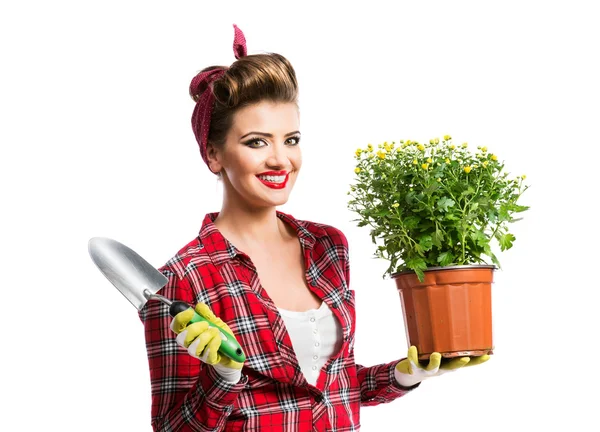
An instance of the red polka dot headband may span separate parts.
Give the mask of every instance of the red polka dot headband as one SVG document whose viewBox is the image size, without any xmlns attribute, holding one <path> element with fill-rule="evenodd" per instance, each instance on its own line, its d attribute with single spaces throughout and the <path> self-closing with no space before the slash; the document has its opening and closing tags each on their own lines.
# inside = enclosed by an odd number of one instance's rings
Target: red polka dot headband
<svg viewBox="0 0 600 432">
<path fill-rule="evenodd" d="M 193 130 L 197 141 L 199 145 L 201 156 L 208 167 L 208 160 L 206 152 L 206 148 L 210 126 L 212 112 L 214 105 L 214 97 L 211 84 L 224 75 L 226 69 L 214 69 L 212 70 L 200 73 L 194 77 L 190 85 L 190 93 L 196 102 L 191 121 Z M 234 38 L 233 49 L 236 60 L 247 55 L 246 41 L 243 32 L 233 23 L 234 31 Z"/>
</svg>

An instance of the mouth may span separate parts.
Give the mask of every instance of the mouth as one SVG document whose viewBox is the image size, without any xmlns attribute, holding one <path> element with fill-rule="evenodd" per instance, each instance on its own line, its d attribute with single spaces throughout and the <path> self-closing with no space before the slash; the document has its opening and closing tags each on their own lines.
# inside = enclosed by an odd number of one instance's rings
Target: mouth
<svg viewBox="0 0 600 432">
<path fill-rule="evenodd" d="M 257 178 L 266 186 L 273 189 L 281 189 L 285 188 L 289 178 L 289 173 L 283 175 L 256 175 Z"/>
</svg>

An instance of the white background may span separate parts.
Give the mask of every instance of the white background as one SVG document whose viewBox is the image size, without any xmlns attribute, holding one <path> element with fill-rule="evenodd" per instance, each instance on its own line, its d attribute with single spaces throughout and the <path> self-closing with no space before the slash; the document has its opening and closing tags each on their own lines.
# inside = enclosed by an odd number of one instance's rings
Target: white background
<svg viewBox="0 0 600 432">
<path fill-rule="evenodd" d="M 245 32 L 249 53 L 280 52 L 293 63 L 299 79 L 304 166 L 288 204 L 279 208 L 297 217 L 339 227 L 349 238 L 352 270 L 351 286 L 357 293 L 356 362 L 369 366 L 404 357 L 407 348 L 399 298 L 393 281 L 381 279 L 388 264 L 375 258 L 368 228 L 357 228 L 346 206 L 357 147 L 400 139 L 425 140 L 446 134 L 473 147 L 483 144 L 505 161 L 511 175 L 527 174 L 528 190 L 520 202 L 532 208 L 511 228 L 517 239 L 513 248 L 501 254 L 494 286 L 495 354 L 487 364 L 427 381 L 415 392 L 390 404 L 361 409 L 362 431 L 563 430 L 594 429 L 598 419 L 598 278 L 594 276 L 598 260 L 598 215 L 592 208 L 597 200 L 599 111 L 598 14 L 587 1 L 428 2 L 367 2 L 367 6 L 301 2 L 104 1 L 100 2 L 31 1 L 3 2 L 0 8 L 0 137 L 2 337 L 0 380 L 2 430 L 150 431 L 150 386 L 142 326 L 132 305 L 102 276 L 89 257 L 86 243 L 93 236 L 108 236 L 129 246 L 158 268 L 197 234 L 205 213 L 220 210 L 222 190 L 201 160 L 189 122 L 194 105 L 188 94 L 189 81 L 203 66 L 232 63 L 233 22 Z"/>
</svg>

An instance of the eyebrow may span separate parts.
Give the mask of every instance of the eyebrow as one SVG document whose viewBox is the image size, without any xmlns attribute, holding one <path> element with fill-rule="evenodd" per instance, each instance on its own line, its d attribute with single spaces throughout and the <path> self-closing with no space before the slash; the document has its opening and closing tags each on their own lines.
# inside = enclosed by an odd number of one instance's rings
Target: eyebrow
<svg viewBox="0 0 600 432">
<path fill-rule="evenodd" d="M 252 131 L 242 136 L 240 139 L 242 139 L 247 136 L 253 134 L 265 136 L 271 138 L 273 138 L 273 135 L 269 133 L 260 132 L 256 131 Z M 294 131 L 285 135 L 285 137 L 287 137 L 295 134 L 299 134 L 301 132 L 299 131 Z"/>
</svg>

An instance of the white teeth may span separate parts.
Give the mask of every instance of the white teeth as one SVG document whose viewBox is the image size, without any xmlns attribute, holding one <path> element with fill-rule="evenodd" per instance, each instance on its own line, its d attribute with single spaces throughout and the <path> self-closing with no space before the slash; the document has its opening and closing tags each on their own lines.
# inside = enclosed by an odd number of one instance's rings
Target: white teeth
<svg viewBox="0 0 600 432">
<path fill-rule="evenodd" d="M 258 176 L 259 178 L 270 182 L 277 183 L 281 183 L 285 181 L 285 177 L 287 176 Z"/>
</svg>

